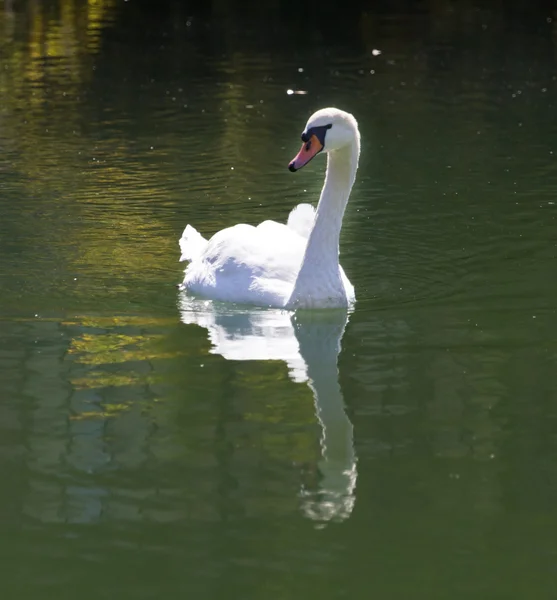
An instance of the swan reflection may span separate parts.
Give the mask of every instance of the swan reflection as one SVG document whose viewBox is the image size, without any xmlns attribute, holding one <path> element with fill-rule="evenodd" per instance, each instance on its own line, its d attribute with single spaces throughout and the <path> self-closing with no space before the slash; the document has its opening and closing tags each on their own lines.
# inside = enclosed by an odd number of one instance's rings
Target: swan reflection
<svg viewBox="0 0 557 600">
<path fill-rule="evenodd" d="M 221 355 L 228 360 L 284 360 L 287 364 L 291 379 L 296 382 L 306 382 L 313 394 L 317 419 L 322 428 L 321 445 L 321 459 L 317 465 L 321 476 L 317 490 L 301 489 L 302 511 L 309 518 L 319 521 L 342 520 L 348 518 L 353 510 L 357 475 L 355 453 L 353 443 L 353 427 L 344 410 L 344 403 L 339 383 L 337 362 L 342 338 L 349 316 L 347 310 L 299 311 L 295 314 L 279 309 L 245 309 L 192 298 L 181 293 L 179 303 L 182 323 L 205 327 L 213 347 L 210 352 Z"/>
</svg>

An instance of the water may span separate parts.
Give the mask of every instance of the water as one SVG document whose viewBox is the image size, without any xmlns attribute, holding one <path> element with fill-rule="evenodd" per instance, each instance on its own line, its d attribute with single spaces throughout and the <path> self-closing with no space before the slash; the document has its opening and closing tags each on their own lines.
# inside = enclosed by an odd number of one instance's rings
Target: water
<svg viewBox="0 0 557 600">
<path fill-rule="evenodd" d="M 276 3 L 248 11 L 221 2 L 194 4 L 62 1 L 5 3 L 1 12 L 0 205 L 0 469 L 0 558 L 3 566 L 0 587 L 6 597 L 237 598 L 554 598 L 556 584 L 557 469 L 556 162 L 555 6 L 549 4 L 523 13 L 514 3 L 499 9 L 441 2 L 396 9 L 347 6 L 332 12 Z M 285 168 L 298 149 L 300 133 L 311 111 L 331 103 L 356 114 L 363 139 L 361 167 L 342 230 L 341 259 L 359 298 L 352 314 L 300 315 L 195 302 L 175 290 L 182 275 L 177 240 L 188 221 L 207 235 L 233 223 L 285 218 L 298 201 L 316 201 L 325 168 L 321 159 L 294 176 Z"/>
</svg>

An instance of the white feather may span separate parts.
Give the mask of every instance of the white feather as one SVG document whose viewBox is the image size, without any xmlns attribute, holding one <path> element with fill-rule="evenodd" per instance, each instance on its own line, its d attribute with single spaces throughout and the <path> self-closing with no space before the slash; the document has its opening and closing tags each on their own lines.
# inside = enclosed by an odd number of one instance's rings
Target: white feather
<svg viewBox="0 0 557 600">
<path fill-rule="evenodd" d="M 287 223 L 288 226 L 304 238 L 309 238 L 310 233 L 314 223 L 315 217 L 315 208 L 310 204 L 304 203 L 298 205 L 290 212 Z"/>
<path fill-rule="evenodd" d="M 188 224 L 185 229 L 179 241 L 181 253 L 180 261 L 192 261 L 198 258 L 206 249 L 208 242 L 205 238 L 204 239 L 195 228 Z"/>
</svg>

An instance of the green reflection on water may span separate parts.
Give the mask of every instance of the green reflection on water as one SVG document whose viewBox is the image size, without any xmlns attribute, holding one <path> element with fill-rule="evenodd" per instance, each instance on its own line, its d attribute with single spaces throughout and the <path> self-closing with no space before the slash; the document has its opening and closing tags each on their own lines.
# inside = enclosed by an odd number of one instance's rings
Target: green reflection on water
<svg viewBox="0 0 557 600">
<path fill-rule="evenodd" d="M 1 12 L 0 127 L 2 190 L 0 197 L 0 454 L 4 493 L 0 495 L 0 557 L 5 568 L 0 587 L 7 597 L 86 596 L 300 597 L 551 598 L 555 591 L 556 409 L 556 246 L 554 93 L 555 18 L 543 11 L 426 3 L 413 15 L 349 4 L 333 15 L 286 10 L 280 1 L 244 14 L 228 3 L 212 2 L 209 13 L 189 3 L 75 2 L 5 3 Z M 292 315 L 188 304 L 173 287 L 181 278 L 177 239 L 188 221 L 207 236 L 232 223 L 285 218 L 294 204 L 318 198 L 324 164 L 293 177 L 285 170 L 308 114 L 324 104 L 336 104 L 357 114 L 364 141 L 361 168 L 342 231 L 342 263 L 357 289 L 358 304 L 347 325 L 292 320 Z"/>
</svg>

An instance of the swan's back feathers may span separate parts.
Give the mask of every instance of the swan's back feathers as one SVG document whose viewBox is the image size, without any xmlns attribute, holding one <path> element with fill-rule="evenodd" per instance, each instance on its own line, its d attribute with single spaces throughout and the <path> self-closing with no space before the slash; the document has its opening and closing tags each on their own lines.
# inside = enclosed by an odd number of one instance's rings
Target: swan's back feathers
<svg viewBox="0 0 557 600">
<path fill-rule="evenodd" d="M 207 248 L 208 242 L 195 228 L 188 224 L 185 229 L 179 242 L 181 253 L 180 261 L 192 261 L 200 256 L 205 250 Z"/>
<path fill-rule="evenodd" d="M 183 288 L 195 295 L 205 296 L 217 300 L 282 307 L 290 296 L 303 256 L 307 241 L 288 226 L 268 220 L 255 227 L 247 224 L 239 224 L 219 231 L 206 243 L 202 252 L 186 267 Z"/>
<path fill-rule="evenodd" d="M 287 226 L 304 238 L 308 239 L 315 220 L 315 209 L 311 204 L 303 203 L 298 205 L 290 212 L 287 223 Z"/>
</svg>

